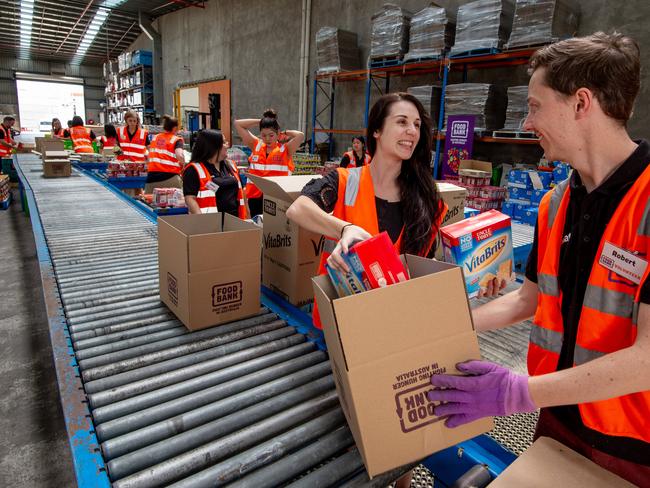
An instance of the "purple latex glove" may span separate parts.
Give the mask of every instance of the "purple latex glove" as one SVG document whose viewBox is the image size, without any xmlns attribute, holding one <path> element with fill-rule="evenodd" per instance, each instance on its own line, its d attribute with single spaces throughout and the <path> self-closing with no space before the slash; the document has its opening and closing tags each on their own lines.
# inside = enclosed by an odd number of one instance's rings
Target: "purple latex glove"
<svg viewBox="0 0 650 488">
<path fill-rule="evenodd" d="M 456 368 L 461 372 L 472 376 L 459 376 L 444 374 L 436 374 L 431 377 L 431 383 L 435 388 L 427 393 L 430 401 L 447 402 L 435 407 L 435 414 L 439 416 L 449 416 L 444 424 L 448 427 L 456 427 L 487 416 L 502 416 L 520 412 L 531 412 L 537 409 L 530 396 L 528 385 L 528 376 L 517 374 L 502 366 L 486 361 L 473 360 L 457 364 Z"/>
</svg>

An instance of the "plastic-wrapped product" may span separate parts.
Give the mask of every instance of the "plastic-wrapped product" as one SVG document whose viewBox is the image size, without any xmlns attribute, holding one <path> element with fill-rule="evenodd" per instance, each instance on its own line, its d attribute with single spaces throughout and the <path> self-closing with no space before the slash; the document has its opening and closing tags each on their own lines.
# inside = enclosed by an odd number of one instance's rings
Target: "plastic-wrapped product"
<svg viewBox="0 0 650 488">
<path fill-rule="evenodd" d="M 514 0 L 478 0 L 460 6 L 458 10 L 457 19 L 455 44 L 451 50 L 452 55 L 478 49 L 491 48 L 501 49 L 508 40 L 511 32 L 515 5 Z"/>
<path fill-rule="evenodd" d="M 410 13 L 396 5 L 386 3 L 380 12 L 375 13 L 372 17 L 370 59 L 387 58 L 401 58 L 408 49 L 409 31 L 409 26 L 411 17 Z"/>
<path fill-rule="evenodd" d="M 441 92 L 441 87 L 433 85 L 424 85 L 426 86 L 409 87 L 407 91 L 420 101 L 429 114 L 432 120 L 432 129 L 437 130 L 438 128 L 438 122 L 440 110 Z"/>
<path fill-rule="evenodd" d="M 528 93 L 528 86 L 514 86 L 507 89 L 507 105 L 505 123 L 503 128 L 508 130 L 523 131 L 523 125 L 528 113 L 527 97 Z"/>
<path fill-rule="evenodd" d="M 476 115 L 475 130 L 497 130 L 503 127 L 507 101 L 505 88 L 498 85 L 477 83 L 449 84 L 446 89 L 445 102 L 445 121 L 449 115 Z"/>
<path fill-rule="evenodd" d="M 360 63 L 357 34 L 332 27 L 323 27 L 316 33 L 316 46 L 318 65 L 318 74 L 329 73 L 359 69 Z"/>
<path fill-rule="evenodd" d="M 455 33 L 455 18 L 451 19 L 446 9 L 431 5 L 413 15 L 410 26 L 409 52 L 404 56 L 405 61 L 421 58 L 439 57 L 443 52 L 447 50 L 453 45 Z"/>
<path fill-rule="evenodd" d="M 574 1 L 570 3 L 566 0 L 517 0 L 512 31 L 508 44 L 508 48 L 518 47 L 555 42 L 564 38 L 572 37 L 578 29 L 579 19 L 579 8 Z"/>
</svg>

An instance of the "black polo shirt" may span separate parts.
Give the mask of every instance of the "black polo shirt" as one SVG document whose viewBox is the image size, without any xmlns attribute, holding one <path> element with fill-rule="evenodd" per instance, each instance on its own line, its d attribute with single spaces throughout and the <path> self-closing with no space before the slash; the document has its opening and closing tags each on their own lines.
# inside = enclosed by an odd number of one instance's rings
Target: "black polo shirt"
<svg viewBox="0 0 650 488">
<path fill-rule="evenodd" d="M 572 368 L 579 319 L 590 272 L 595 261 L 601 238 L 607 225 L 622 199 L 650 162 L 650 143 L 640 140 L 637 148 L 628 159 L 615 170 L 599 187 L 588 193 L 577 172 L 573 171 L 570 181 L 570 197 L 561 247 L 558 282 L 563 295 L 562 312 L 564 327 L 564 339 L 557 370 Z M 556 417 L 576 434 L 597 449 L 611 455 L 644 465 L 650 464 L 650 444 L 629 437 L 608 436 L 588 428 L 583 424 L 577 405 L 550 408 Z M 537 229 L 526 269 L 526 277 L 537 284 Z M 650 304 L 650 279 L 641 285 L 641 303 Z"/>
</svg>

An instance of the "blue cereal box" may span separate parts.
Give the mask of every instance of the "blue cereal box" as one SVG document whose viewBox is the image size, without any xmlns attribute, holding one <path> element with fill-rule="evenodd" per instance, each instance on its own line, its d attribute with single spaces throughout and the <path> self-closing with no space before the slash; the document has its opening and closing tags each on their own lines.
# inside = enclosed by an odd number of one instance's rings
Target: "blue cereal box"
<svg viewBox="0 0 650 488">
<path fill-rule="evenodd" d="M 502 213 L 511 217 L 512 218 L 514 218 L 515 208 L 515 203 L 514 203 L 510 201 L 505 201 L 502 206 Z"/>
<path fill-rule="evenodd" d="M 491 210 L 479 215 L 445 227 L 441 231 L 445 261 L 456 264 L 462 267 L 465 279 L 467 291 L 470 297 L 476 297 L 481 290 L 485 291 L 489 282 L 495 278 L 511 281 L 515 278 L 513 271 L 513 253 L 511 223 L 510 217 L 496 210 Z"/>
<path fill-rule="evenodd" d="M 535 204 L 539 204 L 544 196 L 549 190 L 545 189 L 541 190 L 534 190 L 533 189 L 531 202 Z"/>
<path fill-rule="evenodd" d="M 517 200 L 523 203 L 532 201 L 533 191 L 535 190 L 529 189 L 525 189 L 517 187 L 508 187 L 509 200 Z"/>
</svg>

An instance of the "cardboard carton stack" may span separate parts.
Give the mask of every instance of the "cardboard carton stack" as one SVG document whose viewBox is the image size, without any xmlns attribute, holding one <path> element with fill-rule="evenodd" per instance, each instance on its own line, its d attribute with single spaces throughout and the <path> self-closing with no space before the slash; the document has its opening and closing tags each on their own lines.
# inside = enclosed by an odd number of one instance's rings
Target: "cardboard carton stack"
<svg viewBox="0 0 650 488">
<path fill-rule="evenodd" d="M 489 430 L 493 424 L 491 419 L 487 418 L 453 429 L 444 427 L 444 418 L 435 416 L 434 409 L 437 404 L 429 401 L 425 395 L 431 388 L 430 379 L 433 374 L 442 373 L 457 374 L 455 364 L 470 358 L 481 358 L 473 325 L 461 269 L 455 265 L 410 255 L 401 255 L 401 259 L 411 279 L 388 286 L 341 298 L 327 276 L 313 277 L 313 286 L 321 318 L 336 387 L 344 414 L 370 477 L 424 458 L 435 452 Z"/>
<path fill-rule="evenodd" d="M 410 87 L 406 90 L 419 100 L 423 105 L 425 109 L 430 115 L 432 122 L 432 127 L 434 130 L 438 130 L 438 122 L 440 110 L 441 94 L 441 87 L 436 85 L 426 85 L 422 86 Z"/>
<path fill-rule="evenodd" d="M 4 174 L 0 174 L 0 205 L 5 204 L 10 198 L 10 179 L 9 175 Z"/>
<path fill-rule="evenodd" d="M 108 163 L 107 174 L 109 178 L 142 177 L 147 176 L 147 170 L 146 163 L 139 163 L 127 161 L 119 161 L 115 160 Z"/>
<path fill-rule="evenodd" d="M 515 7 L 515 0 L 478 0 L 462 5 L 458 8 L 456 36 L 455 43 L 451 50 L 452 56 L 466 53 L 470 51 L 488 49 L 501 49 L 508 40 L 511 32 Z"/>
<path fill-rule="evenodd" d="M 467 190 L 467 199 L 466 203 L 467 207 L 476 209 L 480 212 L 484 212 L 490 210 L 500 210 L 506 195 L 506 188 L 490 185 L 492 174 L 492 164 L 488 162 L 473 160 L 462 160 L 459 166 L 459 178 L 456 184 Z"/>
<path fill-rule="evenodd" d="M 527 101 L 528 91 L 528 86 L 514 86 L 507 89 L 507 105 L 505 122 L 503 128 L 503 129 L 516 131 L 523 131 L 524 122 L 528 114 L 528 105 Z"/>
<path fill-rule="evenodd" d="M 433 4 L 413 15 L 410 25 L 409 51 L 404 58 L 405 61 L 414 60 L 421 58 L 438 58 L 445 52 L 449 50 L 454 43 L 455 31 L 455 17 L 444 9 L 436 6 Z"/>
<path fill-rule="evenodd" d="M 386 3 L 381 10 L 373 15 L 371 21 L 371 38 L 370 59 L 394 58 L 401 59 L 408 49 L 409 35 L 409 27 L 411 15 L 408 11 L 404 10 L 397 5 Z"/>
<path fill-rule="evenodd" d="M 323 170 L 323 165 L 321 164 L 320 155 L 298 152 L 293 155 L 293 160 L 295 167 L 292 175 L 309 175 L 322 174 Z"/>
<path fill-rule="evenodd" d="M 564 0 L 517 0 L 514 16 L 512 31 L 508 44 L 508 48 L 512 48 L 540 44 L 552 43 L 562 39 L 571 37 L 577 32 L 579 21 L 579 8 L 575 3 Z"/>
<path fill-rule="evenodd" d="M 520 169 L 512 169 L 508 175 L 508 198 L 504 203 L 502 209 L 504 213 L 512 217 L 513 220 L 533 226 L 536 224 L 539 204 L 544 196 L 554 184 L 554 173 L 549 171 L 543 171 Z M 557 170 L 559 175 L 561 170 Z"/>
<path fill-rule="evenodd" d="M 463 83 L 459 84 L 451 84 L 447 86 L 445 98 L 445 115 L 476 115 L 475 130 L 497 130 L 502 128 L 505 121 L 505 115 L 507 103 L 507 97 L 505 88 L 498 85 L 483 83 Z"/>
<path fill-rule="evenodd" d="M 309 175 L 276 177 L 261 177 L 249 174 L 250 180 L 264 193 L 263 212 L 263 270 L 262 281 L 264 285 L 294 305 L 303 306 L 313 301 L 313 293 L 311 289 L 311 278 L 316 275 L 325 240 L 322 235 L 305 230 L 287 219 L 286 210 L 300 194 L 303 188 L 314 176 Z"/>
<path fill-rule="evenodd" d="M 67 177 L 71 176 L 71 164 L 69 154 L 66 150 L 48 150 L 47 148 L 43 154 L 43 176 L 47 178 L 50 177 Z"/>
<path fill-rule="evenodd" d="M 316 45 L 318 65 L 318 73 L 321 74 L 360 69 L 360 56 L 357 35 L 358 34 L 333 27 L 323 27 L 316 33 Z"/>
</svg>

